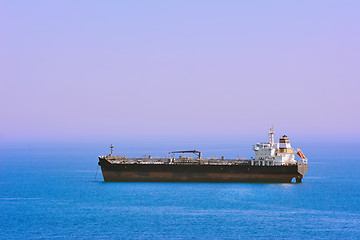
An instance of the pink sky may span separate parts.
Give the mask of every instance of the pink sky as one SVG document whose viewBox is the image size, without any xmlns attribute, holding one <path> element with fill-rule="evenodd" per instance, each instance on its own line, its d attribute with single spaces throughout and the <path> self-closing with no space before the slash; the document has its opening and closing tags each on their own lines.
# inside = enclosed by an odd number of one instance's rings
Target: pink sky
<svg viewBox="0 0 360 240">
<path fill-rule="evenodd" d="M 0 81 L 0 140 L 96 138 L 120 136 L 210 136 L 264 134 L 272 124 L 281 132 L 304 136 L 349 136 L 354 139 L 360 136 L 360 92 L 360 28 L 359 1 L 144 1 L 8 1 L 0 3 Z"/>
</svg>

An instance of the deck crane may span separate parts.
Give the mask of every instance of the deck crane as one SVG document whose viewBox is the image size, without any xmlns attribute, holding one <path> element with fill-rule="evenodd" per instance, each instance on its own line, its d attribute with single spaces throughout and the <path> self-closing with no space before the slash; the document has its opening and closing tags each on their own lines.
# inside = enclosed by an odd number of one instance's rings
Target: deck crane
<svg viewBox="0 0 360 240">
<path fill-rule="evenodd" d="M 303 163 L 307 164 L 307 159 L 300 149 L 297 149 L 297 154 L 301 159 Z"/>
</svg>

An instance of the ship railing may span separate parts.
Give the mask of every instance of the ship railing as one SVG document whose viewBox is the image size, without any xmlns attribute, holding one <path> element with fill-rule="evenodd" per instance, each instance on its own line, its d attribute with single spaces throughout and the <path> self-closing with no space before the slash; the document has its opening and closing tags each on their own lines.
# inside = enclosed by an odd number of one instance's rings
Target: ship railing
<svg viewBox="0 0 360 240">
<path fill-rule="evenodd" d="M 148 158 L 129 158 L 117 156 L 118 157 L 103 157 L 106 159 L 110 162 L 112 163 L 121 164 L 169 164 L 188 165 L 192 164 L 203 165 L 239 165 L 250 164 L 252 160 L 242 159 L 217 159 L 211 158 L 205 159 L 185 158 L 187 159 L 181 158 L 177 159 L 171 158 L 158 157 Z"/>
<path fill-rule="evenodd" d="M 307 164 L 307 160 L 308 161 L 305 157 L 305 159 L 300 159 L 299 162 L 298 160 L 296 164 Z"/>
<path fill-rule="evenodd" d="M 168 162 L 169 161 L 168 159 L 163 157 L 145 158 L 138 158 L 140 157 L 132 158 L 123 157 L 117 156 L 119 157 L 110 157 L 112 158 L 106 157 L 105 160 L 106 158 L 109 162 L 119 164 L 163 164 Z"/>
<path fill-rule="evenodd" d="M 187 160 L 175 161 L 171 164 L 180 164 L 184 165 L 189 164 L 211 165 L 239 165 L 250 164 L 250 160 L 229 159 L 223 160 L 225 159 L 199 159 L 195 160 Z"/>
</svg>

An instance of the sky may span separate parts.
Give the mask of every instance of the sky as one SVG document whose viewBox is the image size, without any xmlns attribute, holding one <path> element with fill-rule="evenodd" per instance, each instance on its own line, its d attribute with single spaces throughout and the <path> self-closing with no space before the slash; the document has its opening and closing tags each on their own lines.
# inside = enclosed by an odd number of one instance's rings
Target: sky
<svg viewBox="0 0 360 240">
<path fill-rule="evenodd" d="M 175 136 L 200 138 L 234 136 L 266 136 L 268 130 L 273 124 L 277 132 L 301 138 L 343 139 L 360 137 L 360 66 L 360 1 L 284 1 L 176 1 L 19 1 L 0 1 L 0 142 L 17 141 L 124 138 L 146 138 L 150 136 L 168 139 Z"/>
</svg>

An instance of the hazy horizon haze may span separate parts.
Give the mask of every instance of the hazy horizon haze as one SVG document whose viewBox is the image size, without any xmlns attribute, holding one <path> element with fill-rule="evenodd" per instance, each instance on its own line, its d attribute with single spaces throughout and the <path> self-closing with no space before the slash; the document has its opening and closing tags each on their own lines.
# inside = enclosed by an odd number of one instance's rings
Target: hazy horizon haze
<svg viewBox="0 0 360 240">
<path fill-rule="evenodd" d="M 2 1 L 0 5 L 0 29 L 2 33 L 0 53 L 0 114 L 0 141 L 35 141 L 85 139 L 114 139 L 118 136 L 140 138 L 203 137 L 265 136 L 273 123 L 279 134 L 284 133 L 304 139 L 317 137 L 331 141 L 331 137 L 342 139 L 358 139 L 360 132 L 359 122 L 360 86 L 360 42 L 359 11 L 360 1 L 225 1 L 143 1 L 139 2 L 113 1 L 102 2 L 92 1 Z"/>
</svg>

